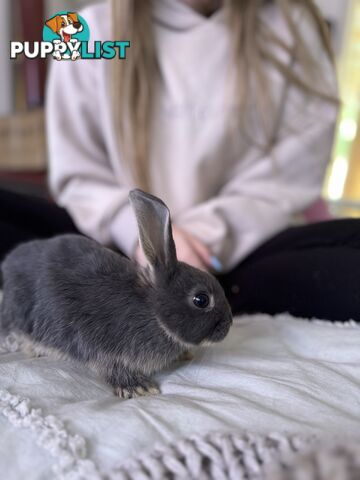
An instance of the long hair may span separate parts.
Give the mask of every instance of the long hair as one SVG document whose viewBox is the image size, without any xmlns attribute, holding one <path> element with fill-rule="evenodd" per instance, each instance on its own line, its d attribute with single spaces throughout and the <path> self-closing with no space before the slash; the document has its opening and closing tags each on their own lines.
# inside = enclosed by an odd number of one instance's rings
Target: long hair
<svg viewBox="0 0 360 480">
<path fill-rule="evenodd" d="M 274 107 L 266 86 L 267 81 L 266 64 L 271 65 L 291 84 L 306 92 L 330 101 L 337 101 L 316 85 L 320 85 L 317 64 L 300 33 L 292 14 L 294 6 L 298 5 L 306 9 L 328 57 L 332 62 L 333 56 L 328 28 L 313 0 L 224 0 L 224 6 L 227 10 L 229 27 L 233 41 L 234 66 L 236 70 L 238 90 L 237 95 L 239 104 L 246 107 L 249 102 L 249 90 L 253 92 L 252 99 L 256 105 L 267 143 L 270 148 L 273 140 L 271 122 Z M 113 62 L 112 90 L 115 126 L 118 132 L 125 162 L 129 168 L 138 186 L 146 190 L 151 190 L 149 179 L 150 125 L 155 92 L 155 81 L 159 74 L 152 23 L 151 2 L 142 0 L 111 0 L 114 38 L 125 38 L 131 41 L 131 52 L 126 60 Z M 261 11 L 265 3 L 270 1 L 276 5 L 287 24 L 293 38 L 292 45 L 286 44 L 282 38 L 269 28 L 261 18 Z M 274 45 L 287 52 L 299 64 L 302 75 L 296 74 L 289 64 L 280 60 L 273 52 Z M 246 108 L 239 111 L 246 112 Z"/>
</svg>

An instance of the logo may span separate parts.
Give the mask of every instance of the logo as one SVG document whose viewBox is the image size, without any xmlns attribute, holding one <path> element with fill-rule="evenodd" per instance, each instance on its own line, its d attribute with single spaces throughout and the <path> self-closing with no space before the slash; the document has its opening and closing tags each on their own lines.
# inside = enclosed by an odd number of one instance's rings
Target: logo
<svg viewBox="0 0 360 480">
<path fill-rule="evenodd" d="M 96 40 L 90 46 L 90 29 L 85 19 L 77 13 L 66 11 L 61 11 L 45 21 L 42 34 L 43 41 L 39 42 L 10 42 L 10 58 L 14 59 L 21 54 L 30 59 L 37 58 L 45 58 L 50 55 L 58 61 L 65 60 L 69 60 L 74 61 L 80 59 L 126 59 L 127 48 L 130 48 L 130 41 L 106 41 L 104 42 Z"/>
<path fill-rule="evenodd" d="M 81 57 L 81 53 L 76 47 L 79 42 L 88 42 L 90 37 L 90 31 L 85 19 L 76 13 L 68 12 L 60 12 L 45 22 L 43 30 L 43 42 L 50 42 L 55 46 L 59 46 L 51 53 L 56 60 L 68 59 L 75 60 Z"/>
</svg>

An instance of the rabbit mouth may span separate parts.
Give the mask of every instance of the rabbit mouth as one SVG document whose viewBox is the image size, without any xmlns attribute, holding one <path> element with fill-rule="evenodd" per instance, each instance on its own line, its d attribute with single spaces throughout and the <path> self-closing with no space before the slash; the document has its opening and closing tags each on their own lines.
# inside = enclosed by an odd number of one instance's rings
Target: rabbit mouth
<svg viewBox="0 0 360 480">
<path fill-rule="evenodd" d="M 214 343 L 222 341 L 227 335 L 229 331 L 232 322 L 226 323 L 223 322 L 225 321 L 219 321 L 215 326 L 215 327 L 208 339 L 211 343 Z"/>
</svg>

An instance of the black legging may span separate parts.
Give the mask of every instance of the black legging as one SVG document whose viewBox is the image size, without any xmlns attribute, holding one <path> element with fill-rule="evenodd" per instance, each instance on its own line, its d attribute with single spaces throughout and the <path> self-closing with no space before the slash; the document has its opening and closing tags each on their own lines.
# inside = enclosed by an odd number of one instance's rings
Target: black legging
<svg viewBox="0 0 360 480">
<path fill-rule="evenodd" d="M 351 319 L 358 320 L 360 314 L 360 221 L 356 219 L 339 219 L 302 226 L 290 227 L 268 240 L 247 257 L 229 273 L 218 276 L 231 305 L 234 314 L 259 312 L 273 314 L 287 312 L 299 317 L 344 321 Z M 59 207 L 42 199 L 0 190 L 0 261 L 9 250 L 19 243 L 36 238 L 45 238 L 68 232 L 79 233 L 66 211 Z"/>
</svg>

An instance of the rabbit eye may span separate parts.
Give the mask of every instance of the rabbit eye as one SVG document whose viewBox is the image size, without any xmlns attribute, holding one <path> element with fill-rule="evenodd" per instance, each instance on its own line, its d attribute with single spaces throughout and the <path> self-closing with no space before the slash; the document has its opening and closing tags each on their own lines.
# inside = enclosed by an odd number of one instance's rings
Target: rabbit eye
<svg viewBox="0 0 360 480">
<path fill-rule="evenodd" d="M 208 295 L 204 293 L 198 293 L 194 295 L 192 300 L 194 305 L 199 308 L 205 308 L 209 305 L 210 301 Z"/>
</svg>

